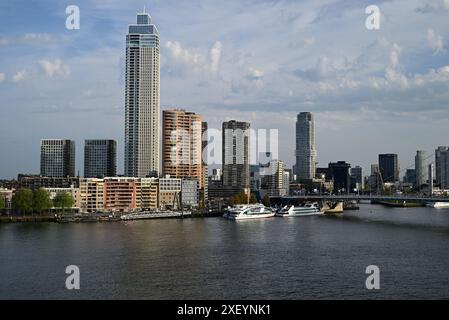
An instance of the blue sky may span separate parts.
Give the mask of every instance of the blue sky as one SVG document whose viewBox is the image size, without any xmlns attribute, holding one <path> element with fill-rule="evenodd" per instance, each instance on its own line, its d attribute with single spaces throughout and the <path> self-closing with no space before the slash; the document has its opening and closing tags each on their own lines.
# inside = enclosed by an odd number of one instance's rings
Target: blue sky
<svg viewBox="0 0 449 320">
<path fill-rule="evenodd" d="M 232 0 L 228 1 L 198 0 L 122 1 L 118 0 L 42 1 L 1 1 L 0 6 L 0 162 L 0 177 L 15 177 L 17 173 L 39 173 L 39 141 L 43 138 L 69 138 L 77 141 L 77 168 L 82 174 L 83 140 L 93 138 L 115 138 L 119 145 L 119 172 L 123 172 L 124 94 L 124 62 L 127 25 L 134 22 L 136 13 L 146 6 L 159 30 L 161 37 L 162 57 L 161 108 L 182 107 L 203 115 L 211 128 L 220 128 L 223 120 L 235 119 L 249 121 L 254 128 L 279 129 L 280 158 L 290 165 L 294 162 L 294 133 L 295 115 L 303 110 L 315 113 L 319 167 L 331 161 L 345 160 L 368 169 L 370 164 L 377 162 L 377 153 L 398 153 L 402 169 L 411 166 L 416 149 L 426 149 L 430 155 L 438 145 L 449 145 L 449 0 L 340 1 L 336 0 L 303 1 L 283 0 Z M 365 7 L 371 4 L 379 5 L 382 16 L 380 31 L 370 31 L 365 28 Z M 78 5 L 81 12 L 81 30 L 65 30 L 65 7 L 73 4 Z"/>
</svg>

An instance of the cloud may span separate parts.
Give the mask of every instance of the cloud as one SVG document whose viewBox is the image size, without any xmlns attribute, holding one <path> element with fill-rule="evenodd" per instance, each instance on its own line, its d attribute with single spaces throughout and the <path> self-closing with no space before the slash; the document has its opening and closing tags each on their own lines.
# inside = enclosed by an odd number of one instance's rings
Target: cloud
<svg viewBox="0 0 449 320">
<path fill-rule="evenodd" d="M 223 45 L 220 41 L 216 41 L 209 51 L 209 55 L 208 59 L 204 58 L 201 54 L 195 53 L 191 49 L 187 49 L 182 46 L 180 42 L 176 41 L 168 41 L 165 46 L 169 51 L 170 57 L 174 63 L 181 64 L 196 68 L 196 69 L 209 71 L 214 74 L 218 73 L 219 68 L 221 60 L 222 53 L 222 49 Z"/>
<path fill-rule="evenodd" d="M 50 43 L 54 41 L 54 37 L 51 35 L 47 33 L 27 33 L 23 35 L 16 37 L 9 37 L 11 38 L 4 37 L 0 38 L 0 47 L 4 46 L 13 45 L 22 45 L 43 44 Z"/>
<path fill-rule="evenodd" d="M 247 75 L 247 79 L 254 81 L 262 80 L 264 76 L 264 75 L 263 71 L 253 68 L 249 68 L 249 71 Z"/>
<path fill-rule="evenodd" d="M 437 12 L 442 10 L 449 11 L 449 0 L 431 0 L 426 4 L 422 7 L 416 9 L 415 11 L 421 13 L 428 13 Z"/>
<path fill-rule="evenodd" d="M 209 54 L 211 63 L 211 69 L 213 73 L 217 73 L 218 71 L 219 66 L 221 57 L 222 49 L 222 45 L 220 41 L 217 41 L 211 49 Z"/>
<path fill-rule="evenodd" d="M 12 81 L 15 83 L 18 83 L 23 81 L 27 79 L 28 75 L 26 71 L 24 70 L 22 70 L 13 75 Z"/>
<path fill-rule="evenodd" d="M 445 50 L 442 36 L 438 34 L 432 29 L 428 29 L 427 34 L 427 39 L 429 47 L 434 51 L 433 55 L 437 55 L 440 54 L 445 53 L 446 50 Z"/>
<path fill-rule="evenodd" d="M 4 73 L 0 73 L 0 83 L 4 81 L 5 79 L 5 74 Z"/>
<path fill-rule="evenodd" d="M 63 78 L 67 78 L 70 74 L 70 69 L 67 65 L 62 63 L 61 59 L 57 59 L 53 62 L 46 60 L 40 60 L 39 63 L 42 68 L 47 76 L 52 77 L 56 75 L 61 77 Z"/>
<path fill-rule="evenodd" d="M 184 49 L 180 43 L 176 41 L 172 42 L 173 41 L 168 41 L 165 46 L 169 51 L 172 57 L 175 61 L 179 61 L 190 65 L 197 66 L 201 66 L 205 63 L 201 55 L 193 53 L 186 49 Z"/>
</svg>

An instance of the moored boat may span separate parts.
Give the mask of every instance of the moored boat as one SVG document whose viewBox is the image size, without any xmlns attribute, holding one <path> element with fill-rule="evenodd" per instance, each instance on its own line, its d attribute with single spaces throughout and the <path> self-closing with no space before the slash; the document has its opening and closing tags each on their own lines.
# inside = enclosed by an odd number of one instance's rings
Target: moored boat
<svg viewBox="0 0 449 320">
<path fill-rule="evenodd" d="M 449 202 L 428 202 L 426 205 L 427 207 L 436 208 L 449 208 Z"/>
<path fill-rule="evenodd" d="M 322 213 L 319 208 L 317 203 L 307 203 L 303 206 L 287 206 L 283 208 L 277 213 L 276 212 L 276 216 L 281 217 L 297 217 L 306 216 L 321 215 Z"/>
<path fill-rule="evenodd" d="M 225 213 L 223 217 L 230 220 L 243 220 L 258 219 L 271 218 L 275 216 L 275 214 L 272 209 L 261 205 L 253 206 L 255 205 L 249 205 L 242 208 L 238 210 L 232 208 Z"/>
</svg>

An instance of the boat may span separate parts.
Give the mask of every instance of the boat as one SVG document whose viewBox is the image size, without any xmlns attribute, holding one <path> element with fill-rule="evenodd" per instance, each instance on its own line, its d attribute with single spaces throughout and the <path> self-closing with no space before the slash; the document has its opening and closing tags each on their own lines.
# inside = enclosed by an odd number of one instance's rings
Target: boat
<svg viewBox="0 0 449 320">
<path fill-rule="evenodd" d="M 326 203 L 325 204 L 323 208 L 323 210 L 324 214 L 329 215 L 339 215 L 344 212 L 343 202 L 337 202 L 332 204 Z"/>
<path fill-rule="evenodd" d="M 182 218 L 186 216 L 191 216 L 191 212 L 189 211 L 146 211 L 142 212 L 127 214 L 121 216 L 120 219 L 124 221 L 137 220 L 144 220 L 162 218 Z"/>
<path fill-rule="evenodd" d="M 449 208 L 449 202 L 428 202 L 426 205 L 427 207 L 436 208 Z"/>
<path fill-rule="evenodd" d="M 317 203 L 307 203 L 303 206 L 287 206 L 283 208 L 277 213 L 276 212 L 276 216 L 281 217 L 300 217 L 305 216 L 322 215 L 322 213 L 319 208 Z"/>
<path fill-rule="evenodd" d="M 225 213 L 223 217 L 230 220 L 243 220 L 258 219 L 271 218 L 275 216 L 275 214 L 272 209 L 261 205 L 253 206 L 255 205 L 244 206 L 239 210 L 232 208 Z"/>
<path fill-rule="evenodd" d="M 348 200 L 350 201 L 345 201 L 343 205 L 343 209 L 346 210 L 358 210 L 360 209 L 358 204 L 356 200 Z"/>
<path fill-rule="evenodd" d="M 249 208 L 260 208 L 265 206 L 262 204 L 239 204 L 232 207 L 228 207 L 223 215 L 224 218 L 227 218 L 229 214 L 233 214 L 241 212 L 246 209 Z"/>
</svg>

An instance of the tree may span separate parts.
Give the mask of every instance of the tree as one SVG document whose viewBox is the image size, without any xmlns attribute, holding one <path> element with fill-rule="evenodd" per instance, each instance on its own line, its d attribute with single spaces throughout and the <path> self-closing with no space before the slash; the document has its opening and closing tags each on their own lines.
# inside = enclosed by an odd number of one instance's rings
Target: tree
<svg viewBox="0 0 449 320">
<path fill-rule="evenodd" d="M 29 189 L 19 189 L 14 195 L 12 199 L 12 208 L 18 211 L 22 214 L 29 214 L 33 212 L 33 192 Z"/>
<path fill-rule="evenodd" d="M 57 194 L 53 201 L 56 208 L 61 208 L 63 213 L 66 208 L 70 208 L 73 206 L 74 202 L 74 200 L 72 196 L 66 192 L 62 192 Z"/>
<path fill-rule="evenodd" d="M 262 200 L 262 202 L 265 206 L 269 207 L 267 206 L 270 206 L 270 198 L 267 193 L 266 195 L 265 193 L 265 195 Z"/>
<path fill-rule="evenodd" d="M 48 191 L 42 188 L 41 188 L 34 192 L 33 201 L 33 208 L 37 213 L 42 214 L 42 212 L 46 211 L 52 207 L 52 203 L 50 199 L 50 195 Z"/>
<path fill-rule="evenodd" d="M 253 204 L 257 203 L 257 199 L 255 194 L 253 193 L 251 193 L 250 199 L 250 203 Z"/>
<path fill-rule="evenodd" d="M 5 208 L 5 204 L 4 197 L 2 196 L 0 196 L 0 211 L 4 209 Z"/>
</svg>

